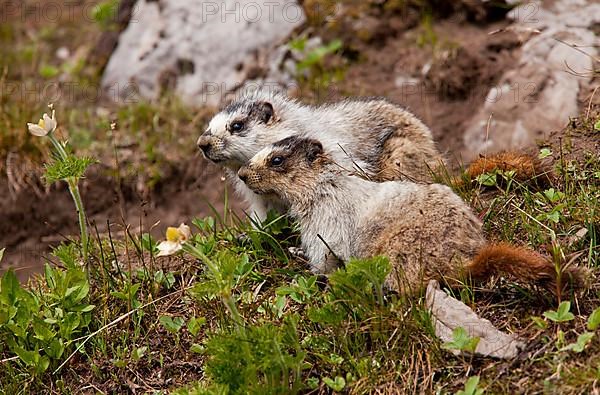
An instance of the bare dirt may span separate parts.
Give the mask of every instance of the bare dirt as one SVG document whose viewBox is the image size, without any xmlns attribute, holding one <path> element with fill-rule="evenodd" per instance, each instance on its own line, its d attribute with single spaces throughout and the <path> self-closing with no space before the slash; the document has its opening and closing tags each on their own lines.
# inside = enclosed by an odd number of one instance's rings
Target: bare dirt
<svg viewBox="0 0 600 395">
<path fill-rule="evenodd" d="M 225 183 L 221 169 L 202 159 L 199 154 L 189 160 L 183 168 L 170 168 L 161 182 L 146 196 L 137 193 L 133 180 L 125 179 L 118 183 L 101 164 L 92 166 L 81 186 L 81 192 L 93 235 L 106 236 L 109 232 L 115 239 L 122 239 L 127 225 L 131 234 L 138 235 L 142 232 L 149 232 L 159 240 L 166 226 L 175 225 L 193 218 L 215 215 L 214 210 L 221 215 L 224 210 Z M 79 229 L 74 205 L 65 183 L 57 184 L 46 191 L 37 193 L 33 188 L 28 188 L 11 197 L 6 179 L 0 185 L 0 217 L 0 245 L 7 247 L 0 271 L 13 266 L 21 280 L 27 279 L 32 273 L 39 272 L 49 249 L 63 241 L 78 237 Z M 242 205 L 235 199 L 231 199 L 230 209 L 243 216 Z"/>
</svg>

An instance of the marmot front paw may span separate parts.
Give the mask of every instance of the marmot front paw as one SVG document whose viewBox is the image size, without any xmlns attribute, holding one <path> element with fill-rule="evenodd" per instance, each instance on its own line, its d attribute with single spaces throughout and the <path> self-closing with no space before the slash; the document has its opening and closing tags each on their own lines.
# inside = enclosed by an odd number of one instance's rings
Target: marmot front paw
<svg viewBox="0 0 600 395">
<path fill-rule="evenodd" d="M 290 247 L 289 246 L 288 251 L 293 258 L 298 259 L 302 261 L 308 262 L 309 260 L 307 256 L 303 250 L 299 247 Z"/>
</svg>

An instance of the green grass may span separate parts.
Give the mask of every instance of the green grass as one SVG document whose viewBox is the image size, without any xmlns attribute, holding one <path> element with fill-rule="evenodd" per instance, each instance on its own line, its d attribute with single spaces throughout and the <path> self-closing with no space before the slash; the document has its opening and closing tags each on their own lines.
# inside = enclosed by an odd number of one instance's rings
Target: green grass
<svg viewBox="0 0 600 395">
<path fill-rule="evenodd" d="M 591 278 L 590 288 L 571 297 L 571 303 L 556 310 L 557 299 L 541 290 L 499 279 L 481 286 L 458 289 L 456 293 L 502 329 L 530 340 L 526 354 L 512 361 L 453 356 L 436 337 L 422 297 L 404 297 L 386 292 L 382 283 L 390 267 L 385 259 L 354 261 L 330 276 L 327 285 L 287 254 L 287 248 L 298 244 L 295 228 L 283 218 L 272 217 L 258 230 L 234 216 L 220 217 L 193 220 L 194 236 L 189 243 L 200 252 L 173 258 L 156 258 L 156 243 L 148 234 L 131 235 L 126 239 L 96 238 L 90 251 L 89 282 L 80 266 L 78 245 L 68 243 L 56 249 L 43 277 L 22 288 L 8 271 L 0 284 L 0 360 L 0 387 L 7 393 L 75 393 L 86 382 L 89 390 L 125 393 L 135 385 L 147 391 L 173 391 L 180 394 L 219 393 L 327 393 L 331 391 L 362 393 L 371 391 L 411 393 L 429 392 L 452 393 L 462 390 L 473 394 L 480 388 L 489 393 L 507 393 L 526 388 L 531 392 L 581 393 L 592 389 L 598 376 L 600 346 L 593 311 L 600 306 L 599 283 Z M 596 273 L 598 264 L 597 227 L 600 162 L 596 156 L 579 163 L 556 163 L 557 178 L 542 189 L 509 181 L 493 185 L 494 192 L 475 184 L 458 189 L 482 214 L 487 232 L 495 238 L 529 245 L 557 257 L 561 266 L 575 253 L 575 263 Z M 589 231 L 580 240 L 568 239 L 583 227 Z"/>
</svg>

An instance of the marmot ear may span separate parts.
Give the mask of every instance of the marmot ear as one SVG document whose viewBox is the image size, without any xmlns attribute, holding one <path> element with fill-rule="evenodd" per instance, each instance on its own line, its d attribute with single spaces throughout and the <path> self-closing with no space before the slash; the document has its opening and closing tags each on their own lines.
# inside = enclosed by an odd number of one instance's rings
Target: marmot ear
<svg viewBox="0 0 600 395">
<path fill-rule="evenodd" d="M 317 157 L 323 153 L 323 149 L 322 144 L 318 141 L 314 140 L 310 140 L 309 142 L 308 140 L 307 152 L 306 156 L 308 161 L 310 163 L 314 162 L 317 158 Z"/>
<path fill-rule="evenodd" d="M 256 119 L 265 124 L 266 124 L 273 120 L 275 115 L 273 106 L 271 103 L 263 101 L 264 102 L 259 102 L 254 105 L 252 111 Z"/>
</svg>

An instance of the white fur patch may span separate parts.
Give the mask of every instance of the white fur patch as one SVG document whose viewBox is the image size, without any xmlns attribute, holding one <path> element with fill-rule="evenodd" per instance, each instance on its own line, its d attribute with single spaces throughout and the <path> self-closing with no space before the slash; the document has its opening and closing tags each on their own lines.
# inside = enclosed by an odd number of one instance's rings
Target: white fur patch
<svg viewBox="0 0 600 395">
<path fill-rule="evenodd" d="M 251 160 L 251 164 L 256 165 L 263 165 L 266 161 L 267 158 L 272 151 L 271 147 L 266 147 L 259 151 Z"/>
<path fill-rule="evenodd" d="M 226 129 L 228 119 L 228 115 L 223 113 L 219 113 L 213 117 L 209 124 L 209 129 L 211 134 L 215 136 L 224 136 L 227 134 Z"/>
</svg>

